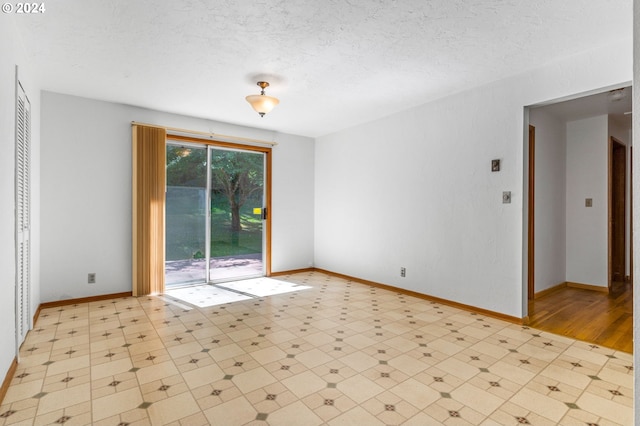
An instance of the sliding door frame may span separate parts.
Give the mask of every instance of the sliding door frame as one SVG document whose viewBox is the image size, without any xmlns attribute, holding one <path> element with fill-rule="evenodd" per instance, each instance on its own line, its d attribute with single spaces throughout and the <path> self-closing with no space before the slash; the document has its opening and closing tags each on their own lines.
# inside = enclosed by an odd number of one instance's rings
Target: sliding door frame
<svg viewBox="0 0 640 426">
<path fill-rule="evenodd" d="M 209 139 L 203 139 L 186 136 L 167 134 L 167 144 L 178 144 L 182 143 L 208 146 L 244 151 L 249 151 L 263 153 L 265 158 L 265 204 L 266 212 L 264 222 L 265 229 L 264 234 L 265 238 L 264 245 L 265 249 L 264 260 L 265 264 L 264 269 L 265 276 L 271 276 L 271 228 L 272 206 L 271 202 L 272 188 L 272 148 L 253 145 L 247 145 Z M 207 153 L 208 165 L 210 162 L 210 150 L 207 148 Z M 210 233 L 210 221 L 207 219 L 207 233 Z M 210 247 L 207 243 L 207 258 L 210 258 Z M 207 265 L 207 283 L 209 280 L 209 268 Z M 207 171 L 208 181 L 210 181 L 210 170 Z"/>
</svg>

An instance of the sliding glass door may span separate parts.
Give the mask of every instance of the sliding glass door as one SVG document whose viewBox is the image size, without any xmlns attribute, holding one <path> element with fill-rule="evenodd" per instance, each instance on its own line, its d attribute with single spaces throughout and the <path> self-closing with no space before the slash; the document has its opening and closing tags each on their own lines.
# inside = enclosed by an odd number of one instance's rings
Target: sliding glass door
<svg viewBox="0 0 640 426">
<path fill-rule="evenodd" d="M 211 245 L 209 280 L 213 282 L 264 275 L 264 229 L 263 225 L 265 198 L 265 154 L 260 152 L 244 151 L 210 148 L 211 184 L 210 188 L 211 210 L 210 229 Z"/>
<path fill-rule="evenodd" d="M 168 140 L 167 155 L 166 231 L 166 247 L 165 282 L 168 287 L 208 282 L 218 282 L 263 276 L 265 272 L 265 178 L 265 152 L 259 152 L 200 145 L 176 144 Z"/>
<path fill-rule="evenodd" d="M 180 146 L 167 144 L 167 158 L 165 220 L 165 286 L 171 286 L 205 282 L 207 277 L 207 191 L 208 187 L 207 148 L 200 146 Z"/>
</svg>

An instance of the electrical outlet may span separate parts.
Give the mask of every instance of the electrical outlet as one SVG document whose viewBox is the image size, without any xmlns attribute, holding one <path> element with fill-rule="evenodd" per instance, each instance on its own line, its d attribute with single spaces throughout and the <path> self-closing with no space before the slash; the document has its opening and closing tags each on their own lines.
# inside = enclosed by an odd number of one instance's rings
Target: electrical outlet
<svg viewBox="0 0 640 426">
<path fill-rule="evenodd" d="M 89 273 L 88 276 L 88 284 L 95 284 L 96 282 L 96 273 Z"/>
<path fill-rule="evenodd" d="M 591 207 L 593 206 L 593 202 L 592 198 L 586 198 L 585 201 L 585 207 Z"/>
<path fill-rule="evenodd" d="M 405 267 L 401 267 L 400 274 L 401 277 L 406 277 L 406 269 Z"/>
</svg>

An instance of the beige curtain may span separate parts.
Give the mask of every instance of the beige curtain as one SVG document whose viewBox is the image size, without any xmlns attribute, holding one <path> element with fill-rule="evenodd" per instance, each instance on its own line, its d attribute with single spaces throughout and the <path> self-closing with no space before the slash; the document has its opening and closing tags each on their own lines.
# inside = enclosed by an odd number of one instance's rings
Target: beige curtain
<svg viewBox="0 0 640 426">
<path fill-rule="evenodd" d="M 132 189 L 132 206 L 133 216 L 132 221 L 133 265 L 133 296 L 140 296 L 164 292 L 165 285 L 164 280 L 164 222 L 166 159 L 166 130 L 162 128 L 151 127 L 133 124 L 132 129 L 133 160 Z"/>
</svg>

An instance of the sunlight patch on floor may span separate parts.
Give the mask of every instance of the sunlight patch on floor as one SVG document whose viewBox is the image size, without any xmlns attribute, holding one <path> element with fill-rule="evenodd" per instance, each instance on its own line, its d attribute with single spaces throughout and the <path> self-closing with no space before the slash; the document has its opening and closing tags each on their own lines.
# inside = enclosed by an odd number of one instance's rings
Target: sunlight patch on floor
<svg viewBox="0 0 640 426">
<path fill-rule="evenodd" d="M 264 277 L 259 278 L 230 282 L 220 284 L 222 287 L 240 292 L 250 294 L 258 297 L 262 297 L 279 294 L 287 293 L 295 291 L 310 289 L 311 287 Z"/>
<path fill-rule="evenodd" d="M 310 289 L 311 287 L 264 277 L 251 279 L 223 283 L 216 285 L 204 284 L 167 290 L 164 296 L 176 301 L 182 301 L 201 308 L 246 300 L 258 297 L 263 297 Z"/>
<path fill-rule="evenodd" d="M 227 290 L 211 285 L 204 284 L 195 286 L 167 290 L 165 296 L 182 301 L 201 308 L 250 299 L 253 297 Z"/>
</svg>

